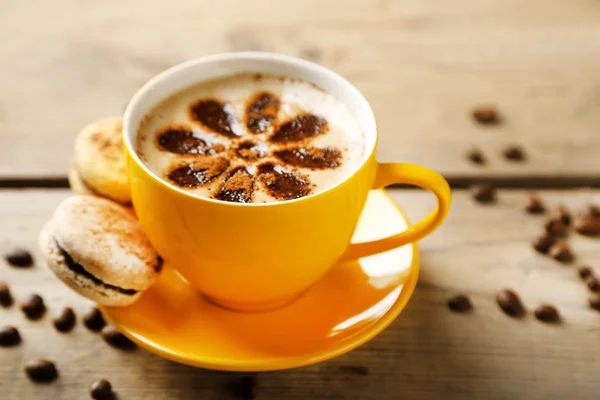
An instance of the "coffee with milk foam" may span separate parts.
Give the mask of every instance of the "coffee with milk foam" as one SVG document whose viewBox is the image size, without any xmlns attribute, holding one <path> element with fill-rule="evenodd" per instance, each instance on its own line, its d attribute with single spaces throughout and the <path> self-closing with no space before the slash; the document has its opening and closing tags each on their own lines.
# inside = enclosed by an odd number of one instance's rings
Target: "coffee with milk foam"
<svg viewBox="0 0 600 400">
<path fill-rule="evenodd" d="M 242 203 L 265 203 L 297 199 L 329 189 L 344 180 L 358 167 L 363 157 L 365 139 L 358 121 L 346 105 L 333 96 L 307 82 L 268 75 L 239 74 L 200 83 L 180 91 L 157 104 L 144 118 L 137 133 L 136 150 L 141 159 L 155 174 L 171 184 L 198 196 L 224 201 Z"/>
</svg>

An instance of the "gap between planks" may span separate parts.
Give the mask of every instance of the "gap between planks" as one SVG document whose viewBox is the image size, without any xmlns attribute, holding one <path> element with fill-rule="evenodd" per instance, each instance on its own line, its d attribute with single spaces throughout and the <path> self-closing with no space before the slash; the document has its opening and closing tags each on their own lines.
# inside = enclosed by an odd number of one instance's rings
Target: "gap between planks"
<svg viewBox="0 0 600 400">
<path fill-rule="evenodd" d="M 600 188 L 600 178 L 584 177 L 580 176 L 566 177 L 550 177 L 546 176 L 514 177 L 509 176 L 501 177 L 493 177 L 480 176 L 476 177 L 446 177 L 452 189 L 464 189 L 478 183 L 489 183 L 494 185 L 499 188 L 512 189 L 568 189 L 591 188 Z M 48 188 L 46 189 L 69 188 L 68 178 L 64 177 L 51 177 L 29 178 L 7 177 L 9 178 L 0 178 L 0 189 Z M 388 187 L 388 188 L 409 190 L 418 188 L 408 185 L 396 184 Z"/>
</svg>

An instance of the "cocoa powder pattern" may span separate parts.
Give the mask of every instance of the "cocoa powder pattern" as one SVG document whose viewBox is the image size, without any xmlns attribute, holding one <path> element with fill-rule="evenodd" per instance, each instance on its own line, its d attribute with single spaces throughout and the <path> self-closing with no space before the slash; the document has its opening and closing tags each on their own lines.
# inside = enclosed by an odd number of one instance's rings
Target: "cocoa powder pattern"
<svg viewBox="0 0 600 400">
<path fill-rule="evenodd" d="M 310 113 L 301 113 L 288 120 L 279 120 L 280 99 L 274 93 L 259 91 L 248 99 L 243 118 L 236 117 L 230 105 L 218 99 L 199 99 L 189 106 L 188 113 L 193 121 L 205 129 L 204 135 L 213 135 L 214 141 L 196 136 L 191 128 L 165 127 L 157 134 L 155 142 L 159 150 L 186 156 L 185 161 L 175 164 L 164 176 L 178 187 L 193 188 L 220 182 L 212 197 L 224 201 L 242 203 L 251 203 L 256 186 L 261 184 L 267 194 L 278 200 L 291 200 L 310 195 L 314 186 L 304 171 L 334 169 L 341 165 L 343 156 L 342 151 L 331 146 L 320 147 L 310 144 L 316 136 L 327 134 L 329 128 L 328 121 L 323 117 Z M 239 121 L 245 121 L 247 133 L 242 132 L 237 128 Z M 257 136 L 259 132 L 267 135 L 263 142 Z"/>
</svg>

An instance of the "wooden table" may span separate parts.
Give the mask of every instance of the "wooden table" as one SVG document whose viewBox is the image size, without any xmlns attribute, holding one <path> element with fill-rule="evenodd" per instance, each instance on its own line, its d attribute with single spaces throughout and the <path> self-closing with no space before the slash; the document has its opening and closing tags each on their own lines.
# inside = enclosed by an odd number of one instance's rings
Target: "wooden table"
<svg viewBox="0 0 600 400">
<path fill-rule="evenodd" d="M 246 1 L 82 1 L 4 0 L 0 8 L 0 64 L 0 251 L 17 245 L 36 250 L 37 232 L 59 202 L 69 195 L 65 179 L 75 133 L 86 123 L 98 117 L 121 113 L 131 94 L 152 75 L 183 60 L 210 53 L 235 50 L 266 50 L 301 56 L 334 68 L 362 90 L 374 106 L 381 128 L 379 159 L 421 163 L 441 171 L 455 188 L 453 206 L 445 226 L 422 242 L 422 272 L 416 292 L 407 308 L 389 328 L 366 345 L 332 361 L 288 371 L 258 374 L 260 399 L 597 399 L 600 395 L 600 313 L 587 308 L 588 293 L 575 271 L 533 252 L 530 242 L 541 230 L 543 218 L 527 216 L 521 209 L 526 194 L 535 188 L 548 205 L 564 204 L 574 210 L 590 202 L 600 203 L 600 140 L 600 3 L 588 0 L 553 2 L 538 0 L 460 0 L 449 2 L 428 0 Z M 0 350 L 0 399 L 83 399 L 90 381 L 104 376 L 112 382 L 121 399 L 231 399 L 226 386 L 242 375 L 201 370 L 169 362 L 142 350 L 127 355 L 110 348 L 80 325 L 69 335 L 60 335 L 50 328 L 50 316 L 31 324 L 14 308 L 0 311 L 1 324 L 17 324 L 27 339 L 20 347 Z M 0 263 L 0 279 L 10 282 L 17 299 L 37 290 L 53 309 L 69 304 L 82 313 L 90 304 L 63 287 L 40 261 L 30 270 L 16 270 Z M 521 321 L 506 317 L 493 302 L 496 292 L 507 286 L 519 292 L 529 310 L 546 301 L 558 307 L 565 321 L 556 327 L 542 324 L 530 314 Z M 22 363 L 41 354 L 58 362 L 62 377 L 52 385 L 34 385 L 22 376 Z M 427 193 L 396 188 L 391 193 L 415 220 L 434 205 Z M 497 105 L 505 122 L 497 127 L 479 127 L 468 117 L 471 105 L 490 102 Z M 600 274 L 600 241 L 575 236 L 570 240 L 580 263 L 589 263 Z M 473 202 L 464 188 L 482 180 L 501 185 L 498 204 L 485 206 Z M 451 313 L 444 303 L 457 292 L 470 294 L 476 309 L 468 315 Z M 500 156 L 503 146 L 515 143 L 526 148 L 527 161 L 510 164 Z M 470 164 L 463 155 L 472 147 L 483 149 L 490 162 L 481 168 Z M 367 367 L 367 376 L 348 375 L 341 366 Z"/>
</svg>

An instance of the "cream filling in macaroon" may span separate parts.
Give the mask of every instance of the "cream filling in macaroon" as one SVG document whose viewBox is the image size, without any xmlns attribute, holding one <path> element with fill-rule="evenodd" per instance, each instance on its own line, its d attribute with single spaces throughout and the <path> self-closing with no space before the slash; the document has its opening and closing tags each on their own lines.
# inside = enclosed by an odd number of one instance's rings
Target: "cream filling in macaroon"
<svg viewBox="0 0 600 400">
<path fill-rule="evenodd" d="M 75 273 L 87 278 L 97 285 L 112 290 L 116 291 L 122 294 L 129 295 L 134 295 L 139 292 L 139 290 L 131 289 L 127 289 L 112 285 L 104 282 L 87 271 L 82 265 L 77 263 L 59 243 L 54 237 L 55 243 L 57 247 L 64 259 L 66 265 L 69 269 Z M 153 268 L 157 271 L 161 270 L 163 261 L 161 257 L 157 257 L 157 265 Z"/>
</svg>

